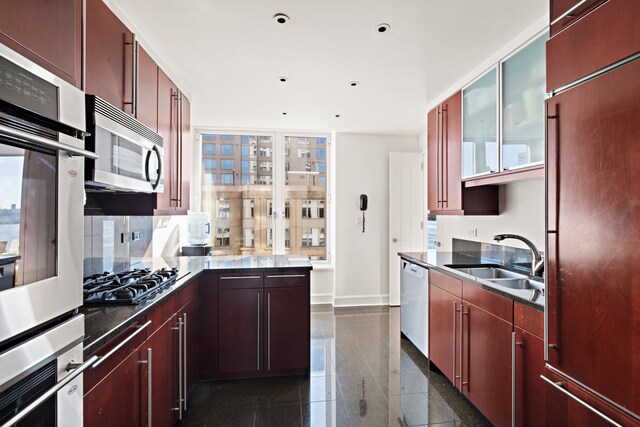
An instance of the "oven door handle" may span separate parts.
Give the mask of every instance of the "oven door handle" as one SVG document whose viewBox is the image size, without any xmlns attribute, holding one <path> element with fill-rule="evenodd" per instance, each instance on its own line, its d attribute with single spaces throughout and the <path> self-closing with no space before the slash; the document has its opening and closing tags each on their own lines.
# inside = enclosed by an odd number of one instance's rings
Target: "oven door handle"
<svg viewBox="0 0 640 427">
<path fill-rule="evenodd" d="M 97 356 L 93 356 L 79 366 L 71 373 L 42 395 L 2 425 L 2 427 L 7 427 L 12 426 L 17 423 L 30 413 L 40 405 L 53 396 L 60 390 L 66 386 L 87 369 L 93 365 L 98 358 Z"/>
<path fill-rule="evenodd" d="M 2 135 L 21 142 L 27 142 L 44 148 L 63 151 L 67 152 L 71 156 L 80 156 L 95 160 L 99 157 L 96 153 L 45 138 L 34 135 L 0 124 L 0 134 Z"/>
</svg>

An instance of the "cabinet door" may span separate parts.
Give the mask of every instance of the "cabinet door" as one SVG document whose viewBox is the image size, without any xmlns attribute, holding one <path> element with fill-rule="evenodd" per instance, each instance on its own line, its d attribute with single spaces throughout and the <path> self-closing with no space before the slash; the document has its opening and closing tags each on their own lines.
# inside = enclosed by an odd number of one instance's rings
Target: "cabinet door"
<svg viewBox="0 0 640 427">
<path fill-rule="evenodd" d="M 194 298 L 183 308 L 182 313 L 184 325 L 185 340 L 184 355 L 186 361 L 183 381 L 185 381 L 185 397 L 187 398 L 198 380 L 199 376 L 199 356 L 200 352 L 199 343 L 198 328 L 200 324 L 199 309 L 199 298 Z"/>
<path fill-rule="evenodd" d="M 428 208 L 431 213 L 441 209 L 440 183 L 441 176 L 440 167 L 440 151 L 439 128 L 439 112 L 440 108 L 439 106 L 429 112 L 427 118 L 428 122 L 427 129 L 428 134 L 427 139 L 428 162 L 427 172 L 428 180 L 427 184 L 428 192 Z"/>
<path fill-rule="evenodd" d="M 102 0 L 86 0 L 86 73 L 85 92 L 96 95 L 118 108 L 133 115 L 134 59 L 134 51 L 133 34 L 113 13 Z"/>
<path fill-rule="evenodd" d="M 143 375 L 138 351 L 134 351 L 118 365 L 84 396 L 83 404 L 84 408 L 84 425 L 109 427 L 114 426 L 137 426 L 146 425 L 146 418 L 143 419 L 141 409 L 142 383 L 146 380 Z"/>
<path fill-rule="evenodd" d="M 596 7 L 608 0 L 588 0 L 584 1 L 580 0 L 550 0 L 549 6 L 550 14 L 550 23 L 554 23 L 551 27 L 551 36 L 559 32 L 574 23 Z M 558 19 L 562 16 L 566 14 L 562 19 Z"/>
<path fill-rule="evenodd" d="M 191 148 L 190 113 L 191 109 L 189 100 L 182 94 L 180 94 L 180 130 L 178 151 L 177 154 L 179 157 L 177 164 L 179 168 L 177 176 L 177 183 L 179 191 L 177 203 L 177 210 L 176 214 L 187 214 L 190 206 L 190 192 Z"/>
<path fill-rule="evenodd" d="M 640 415 L 640 373 L 638 356 L 640 352 L 640 279 L 634 267 L 640 264 L 640 253 L 637 249 L 640 238 L 640 210 L 636 201 L 640 198 L 640 78 L 640 59 L 630 63 L 560 94 L 548 100 L 548 171 L 547 188 L 549 209 L 547 306 L 549 334 L 548 363 L 588 387 L 635 413 Z"/>
<path fill-rule="evenodd" d="M 474 405 L 497 427 L 507 426 L 511 425 L 512 389 L 511 357 L 512 323 L 503 320 L 473 305 L 464 303 L 463 310 L 462 356 L 463 360 L 462 383 L 461 390 Z"/>
<path fill-rule="evenodd" d="M 150 394 L 152 405 L 152 423 L 153 427 L 163 426 L 172 427 L 178 419 L 178 357 L 178 341 L 179 337 L 177 317 L 174 313 L 147 341 L 146 348 L 152 350 L 152 366 L 151 370 L 152 390 Z"/>
<path fill-rule="evenodd" d="M 443 166 L 443 188 L 442 192 L 443 196 L 443 209 L 450 211 L 461 211 L 463 207 L 462 202 L 461 159 L 461 149 L 462 145 L 461 132 L 462 119 L 461 104 L 461 91 L 457 93 L 442 103 L 442 127 L 441 131 L 444 157 L 442 162 Z"/>
<path fill-rule="evenodd" d="M 547 42 L 547 91 L 551 91 L 632 55 L 640 51 L 640 31 L 638 31 L 638 16 L 640 16 L 640 3 L 636 0 L 609 0 L 603 4 L 596 10 L 588 14 L 565 30 L 554 36 Z"/>
<path fill-rule="evenodd" d="M 138 45 L 138 64 L 137 87 L 137 97 L 136 116 L 138 120 L 156 132 L 158 131 L 158 67 L 155 62 L 142 47 Z"/>
<path fill-rule="evenodd" d="M 214 379 L 217 373 L 218 364 L 217 359 L 218 352 L 217 347 L 218 320 L 217 309 L 218 305 L 217 298 L 218 294 L 217 289 L 217 274 L 214 272 L 208 272 L 200 278 L 200 299 L 202 306 L 200 313 L 200 319 L 198 324 L 200 341 L 200 372 L 203 380 L 207 380 Z"/>
<path fill-rule="evenodd" d="M 600 415 L 602 415 L 625 427 L 640 427 L 640 418 L 635 418 L 616 408 L 589 392 L 577 384 L 545 367 L 544 376 L 555 385 L 544 382 L 546 417 L 545 422 L 548 427 L 582 426 L 595 427 L 612 427 L 611 423 Z M 574 398 L 580 399 L 584 403 L 590 406 L 592 410 L 577 402 Z M 601 412 L 599 416 L 594 410 Z M 572 397 L 568 396 L 565 392 L 569 393 Z"/>
<path fill-rule="evenodd" d="M 516 426 L 535 427 L 545 427 L 545 420 L 541 415 L 544 411 L 544 397 L 545 389 L 544 384 L 540 377 L 544 372 L 544 343 L 542 339 L 519 328 L 514 328 L 516 363 L 514 372 L 516 384 L 515 406 L 516 410 Z"/>
<path fill-rule="evenodd" d="M 0 42 L 77 87 L 81 88 L 81 46 L 82 0 L 32 0 L 23 2 L 10 0 L 0 0 Z"/>
<path fill-rule="evenodd" d="M 178 123 L 178 92 L 177 88 L 161 69 L 158 69 L 158 132 L 164 139 L 164 193 L 157 193 L 157 199 L 156 214 L 174 214 L 176 207 L 176 202 L 178 197 L 177 178 Z"/>
<path fill-rule="evenodd" d="M 429 289 L 430 293 L 429 297 L 430 301 L 429 308 L 429 349 L 430 361 L 437 366 L 444 375 L 458 388 L 460 388 L 460 329 L 461 299 L 454 296 L 430 283 Z"/>
<path fill-rule="evenodd" d="M 266 346 L 266 364 L 265 369 L 269 372 L 275 372 L 287 370 L 303 370 L 309 368 L 310 360 L 310 293 L 308 285 L 301 287 L 273 288 L 266 289 L 266 323 L 265 330 L 266 336 L 265 340 Z"/>
<path fill-rule="evenodd" d="M 225 288 L 219 284 L 218 293 L 218 367 L 220 374 L 238 374 L 238 376 L 248 376 L 260 371 L 263 364 L 262 349 L 264 342 L 262 335 L 262 330 L 264 321 L 263 302 L 263 293 L 262 288 L 250 288 L 246 289 L 229 287 Z"/>
</svg>

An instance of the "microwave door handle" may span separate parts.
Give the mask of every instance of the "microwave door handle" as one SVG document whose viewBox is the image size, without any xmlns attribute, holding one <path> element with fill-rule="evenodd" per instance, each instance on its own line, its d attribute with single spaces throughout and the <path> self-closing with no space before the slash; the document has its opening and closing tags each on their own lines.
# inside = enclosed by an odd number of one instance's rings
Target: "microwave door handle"
<svg viewBox="0 0 640 427">
<path fill-rule="evenodd" d="M 155 145 L 152 149 L 147 152 L 145 164 L 145 168 L 146 180 L 151 183 L 153 191 L 158 187 L 161 178 L 162 170 L 162 164 L 160 154 L 158 149 Z M 158 160 L 157 165 L 158 163 L 157 176 L 155 183 L 151 182 L 150 172 L 149 167 L 150 169 L 150 161 L 152 153 L 156 153 L 155 154 Z"/>
</svg>

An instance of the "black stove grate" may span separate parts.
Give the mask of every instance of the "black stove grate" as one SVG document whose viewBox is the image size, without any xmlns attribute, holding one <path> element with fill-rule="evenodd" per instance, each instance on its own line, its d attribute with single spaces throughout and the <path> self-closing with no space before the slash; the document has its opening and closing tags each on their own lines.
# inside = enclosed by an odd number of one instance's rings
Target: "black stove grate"
<svg viewBox="0 0 640 427">
<path fill-rule="evenodd" d="M 176 281 L 178 274 L 178 268 L 168 269 L 163 268 L 153 272 L 148 268 L 136 269 L 119 273 L 106 272 L 85 277 L 83 281 L 83 297 L 85 306 L 94 305 L 132 305 L 139 304 L 153 298 Z"/>
</svg>

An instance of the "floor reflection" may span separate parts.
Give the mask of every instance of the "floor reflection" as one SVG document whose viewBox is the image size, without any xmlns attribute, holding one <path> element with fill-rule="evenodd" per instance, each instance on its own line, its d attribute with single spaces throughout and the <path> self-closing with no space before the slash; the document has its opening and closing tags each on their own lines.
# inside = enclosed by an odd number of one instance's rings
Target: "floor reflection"
<svg viewBox="0 0 640 427">
<path fill-rule="evenodd" d="M 311 318 L 311 367 L 309 376 L 251 380 L 200 383 L 189 402 L 189 408 L 180 426 L 308 426 L 312 427 L 371 426 L 485 426 L 490 425 L 446 380 L 439 372 L 429 370 L 426 358 L 409 341 L 400 338 L 399 308 L 377 307 L 334 308 L 324 305 L 313 306 Z"/>
</svg>

